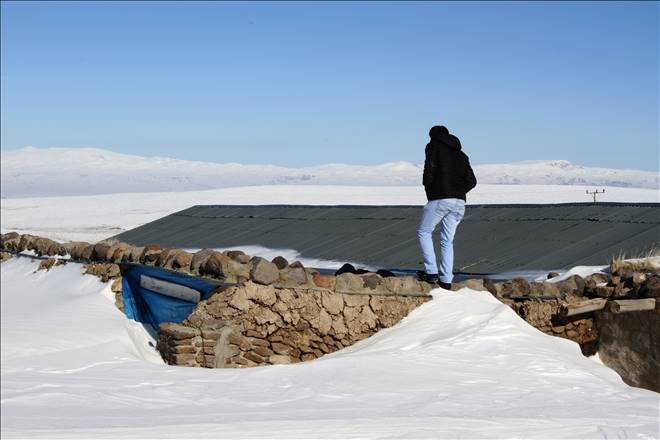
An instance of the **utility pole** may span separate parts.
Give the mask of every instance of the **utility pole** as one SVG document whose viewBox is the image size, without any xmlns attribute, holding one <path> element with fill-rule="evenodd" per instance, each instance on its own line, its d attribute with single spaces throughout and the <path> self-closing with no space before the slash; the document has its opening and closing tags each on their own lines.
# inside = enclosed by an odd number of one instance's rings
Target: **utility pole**
<svg viewBox="0 0 660 440">
<path fill-rule="evenodd" d="M 593 202 L 594 204 L 597 203 L 597 199 L 596 198 L 597 194 L 603 194 L 605 193 L 605 189 L 599 190 L 597 189 L 593 191 L 586 190 L 586 193 L 592 195 L 593 195 Z"/>
</svg>

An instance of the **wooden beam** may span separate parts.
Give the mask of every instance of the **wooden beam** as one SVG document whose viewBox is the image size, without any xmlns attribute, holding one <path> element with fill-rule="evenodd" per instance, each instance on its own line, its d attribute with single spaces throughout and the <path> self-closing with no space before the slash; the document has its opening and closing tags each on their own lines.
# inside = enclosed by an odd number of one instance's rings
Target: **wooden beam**
<svg viewBox="0 0 660 440">
<path fill-rule="evenodd" d="M 616 300 L 610 301 L 609 306 L 609 310 L 613 313 L 622 313 L 636 311 L 650 310 L 654 310 L 656 306 L 656 298 L 647 298 L 645 299 L 623 300 Z"/>
<path fill-rule="evenodd" d="M 607 300 L 603 298 L 597 298 L 583 301 L 576 303 L 570 303 L 563 306 L 562 311 L 564 316 L 571 316 L 595 311 L 600 310 L 604 308 L 607 302 Z"/>
</svg>

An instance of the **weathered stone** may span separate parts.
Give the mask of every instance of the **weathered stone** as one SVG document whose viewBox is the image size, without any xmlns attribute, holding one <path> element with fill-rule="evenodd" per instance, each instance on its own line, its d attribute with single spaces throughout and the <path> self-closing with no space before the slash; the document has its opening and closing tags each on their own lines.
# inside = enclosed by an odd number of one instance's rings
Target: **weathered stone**
<svg viewBox="0 0 660 440">
<path fill-rule="evenodd" d="M 289 264 L 288 260 L 285 258 L 281 256 L 275 256 L 277 257 L 273 258 L 271 262 L 276 265 L 276 267 L 280 270 L 282 270 L 288 268 Z"/>
<path fill-rule="evenodd" d="M 258 346 L 253 349 L 253 351 L 264 358 L 267 358 L 274 354 L 274 352 L 268 348 L 263 346 Z"/>
<path fill-rule="evenodd" d="M 279 272 L 279 281 L 282 285 L 289 286 L 294 286 L 303 285 L 308 282 L 306 270 L 300 267 L 292 268 L 287 266 Z"/>
<path fill-rule="evenodd" d="M 162 249 L 156 261 L 155 260 L 155 265 L 159 267 L 167 267 L 166 265 L 168 258 L 169 254 L 179 249 L 173 248 L 164 248 L 166 249 Z"/>
<path fill-rule="evenodd" d="M 248 282 L 244 284 L 244 289 L 246 294 L 246 298 L 255 302 L 268 306 L 274 305 L 277 300 L 277 296 L 275 292 L 275 288 L 271 286 L 267 286 L 256 284 L 252 282 Z"/>
<path fill-rule="evenodd" d="M 653 276 L 648 278 L 640 288 L 639 291 L 639 295 L 644 298 L 656 298 L 660 297 L 660 277 L 656 276 Z"/>
<path fill-rule="evenodd" d="M 241 335 L 231 334 L 227 337 L 227 342 L 231 344 L 233 344 L 237 346 L 243 351 L 248 351 L 252 346 L 252 345 L 249 340 Z"/>
<path fill-rule="evenodd" d="M 332 315 L 336 315 L 340 314 L 343 309 L 344 305 L 343 295 L 335 293 L 325 293 L 325 292 L 321 294 L 321 298 L 322 304 L 326 311 Z"/>
<path fill-rule="evenodd" d="M 251 308 L 254 307 L 254 303 L 248 299 L 246 290 L 239 288 L 233 288 L 231 294 L 229 305 L 237 309 L 242 311 L 246 311 Z"/>
<path fill-rule="evenodd" d="M 174 352 L 178 354 L 179 353 L 197 353 L 197 349 L 193 346 L 185 345 L 177 345 L 175 346 L 174 347 Z"/>
<path fill-rule="evenodd" d="M 602 298 L 609 298 L 613 296 L 614 292 L 614 287 L 610 286 L 597 286 L 592 292 L 593 296 L 599 297 Z"/>
<path fill-rule="evenodd" d="M 288 354 L 292 351 L 292 347 L 289 346 L 278 342 L 273 342 L 271 345 L 274 352 L 278 354 Z"/>
<path fill-rule="evenodd" d="M 318 320 L 318 324 L 317 328 L 318 328 L 320 334 L 327 334 L 330 330 L 332 326 L 332 317 L 323 309 L 321 309 Z"/>
<path fill-rule="evenodd" d="M 282 355 L 274 354 L 276 355 L 271 355 L 269 358 L 270 363 L 275 364 L 273 365 L 280 364 L 289 364 L 292 362 L 292 358 L 290 356 L 286 355 Z"/>
<path fill-rule="evenodd" d="M 306 353 L 302 355 L 302 361 L 310 361 L 316 359 L 316 356 L 312 353 Z"/>
<path fill-rule="evenodd" d="M 136 263 L 140 263 L 140 258 L 142 254 L 144 251 L 144 247 L 142 246 L 140 247 L 131 247 L 128 257 L 128 262 Z"/>
<path fill-rule="evenodd" d="M 209 249 L 203 249 L 193 254 L 190 265 L 190 269 L 191 273 L 196 274 L 201 274 L 201 269 L 211 255 L 213 255 L 216 251 Z"/>
<path fill-rule="evenodd" d="M 150 265 L 154 265 L 158 259 L 160 255 L 161 251 L 161 247 L 156 244 L 147 244 L 143 249 L 142 253 L 140 257 L 140 262 L 144 264 Z"/>
<path fill-rule="evenodd" d="M 225 252 L 226 255 L 232 260 L 240 264 L 246 264 L 250 261 L 250 257 L 242 251 L 240 250 L 230 250 Z"/>
<path fill-rule="evenodd" d="M 37 270 L 44 270 L 48 271 L 53 267 L 61 265 L 66 264 L 66 261 L 60 259 L 50 258 L 46 260 L 42 260 L 39 265 Z"/>
<path fill-rule="evenodd" d="M 265 362 L 265 360 L 263 357 L 252 351 L 245 353 L 243 355 L 244 358 L 252 361 L 258 364 L 261 364 Z"/>
<path fill-rule="evenodd" d="M 249 339 L 250 344 L 254 346 L 263 346 L 267 347 L 271 345 L 270 344 L 267 340 L 262 339 L 258 337 L 251 337 L 253 338 Z"/>
<path fill-rule="evenodd" d="M 250 262 L 250 268 L 249 275 L 251 280 L 259 284 L 268 285 L 273 284 L 279 277 L 279 272 L 276 265 L 261 257 L 254 257 Z"/>
<path fill-rule="evenodd" d="M 175 270 L 182 270 L 189 271 L 193 255 L 191 253 L 181 250 L 179 250 L 174 256 L 171 261 L 170 267 Z"/>
<path fill-rule="evenodd" d="M 1 252 L 0 253 L 0 263 L 9 260 L 12 256 L 12 254 L 3 251 Z"/>
<path fill-rule="evenodd" d="M 304 265 L 299 261 L 295 261 L 291 263 L 290 263 L 289 267 L 294 268 L 304 268 Z"/>
<path fill-rule="evenodd" d="M 341 295 L 346 305 L 352 307 L 360 307 L 369 304 L 370 296 L 366 295 Z"/>
<path fill-rule="evenodd" d="M 530 284 L 530 290 L 529 297 L 548 297 L 557 298 L 562 296 L 561 293 L 555 284 L 550 283 L 546 282 L 534 282 Z"/>
<path fill-rule="evenodd" d="M 558 272 L 549 272 L 547 275 L 547 279 L 555 278 L 556 277 L 560 275 Z"/>
<path fill-rule="evenodd" d="M 374 273 L 369 273 L 360 276 L 363 282 L 363 288 L 371 290 L 376 290 L 379 286 L 383 284 L 383 279 L 381 276 Z"/>
<path fill-rule="evenodd" d="M 336 279 L 334 275 L 323 275 L 318 273 L 313 275 L 313 282 L 316 286 L 327 289 L 331 290 L 335 290 L 336 283 Z"/>
<path fill-rule="evenodd" d="M 335 288 L 337 292 L 358 293 L 364 291 L 364 284 L 362 278 L 358 275 L 351 273 L 346 272 L 336 276 L 336 288 Z"/>
<path fill-rule="evenodd" d="M 170 337 L 176 340 L 188 339 L 196 337 L 201 335 L 200 330 L 193 328 L 184 326 L 179 324 L 171 323 L 162 323 L 159 327 L 159 334 L 165 334 Z"/>
<path fill-rule="evenodd" d="M 484 279 L 469 279 L 458 283 L 452 283 L 451 290 L 453 291 L 457 291 L 463 288 L 466 288 L 477 291 L 488 291 L 488 288 L 484 286 Z"/>
<path fill-rule="evenodd" d="M 222 279 L 226 278 L 229 274 L 228 268 L 232 260 L 228 257 L 222 253 L 218 252 L 213 252 L 206 260 L 204 264 L 200 268 L 200 274 Z"/>
<path fill-rule="evenodd" d="M 566 279 L 553 284 L 555 284 L 562 296 L 571 295 L 576 295 L 580 296 L 584 295 L 585 287 L 586 286 L 585 281 L 580 275 L 574 275 Z"/>
</svg>

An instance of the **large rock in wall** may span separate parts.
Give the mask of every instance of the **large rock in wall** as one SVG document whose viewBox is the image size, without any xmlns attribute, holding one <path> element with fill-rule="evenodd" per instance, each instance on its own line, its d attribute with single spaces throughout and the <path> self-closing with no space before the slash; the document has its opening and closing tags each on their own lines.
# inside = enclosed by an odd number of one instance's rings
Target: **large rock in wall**
<svg viewBox="0 0 660 440">
<path fill-rule="evenodd" d="M 232 287 L 215 293 L 208 300 L 200 302 L 194 311 L 181 325 L 165 324 L 159 328 L 159 349 L 167 362 L 213 368 L 240 367 L 292 363 L 314 359 L 350 345 L 400 321 L 412 310 L 431 298 L 427 296 L 408 296 L 348 294 L 302 288 L 277 288 L 271 285 L 262 285 L 252 282 L 247 282 L 241 286 Z"/>
</svg>

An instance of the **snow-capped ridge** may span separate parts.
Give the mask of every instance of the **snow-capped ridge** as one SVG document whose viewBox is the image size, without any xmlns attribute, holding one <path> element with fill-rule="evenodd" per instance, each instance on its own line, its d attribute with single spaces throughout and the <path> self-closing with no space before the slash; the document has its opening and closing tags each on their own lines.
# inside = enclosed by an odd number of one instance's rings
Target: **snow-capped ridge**
<svg viewBox="0 0 660 440">
<path fill-rule="evenodd" d="M 403 161 L 397 161 L 374 165 L 353 165 L 337 163 L 295 168 L 264 164 L 219 163 L 185 160 L 157 156 L 149 157 L 127 154 L 96 148 L 45 148 L 26 147 L 16 150 L 1 150 L 1 194 L 5 198 L 142 192 L 183 191 L 261 185 L 297 184 L 306 185 L 401 186 L 420 186 L 422 165 Z M 480 184 L 535 185 L 588 185 L 659 189 L 660 178 L 656 172 L 587 167 L 574 164 L 566 160 L 537 160 L 502 164 L 475 165 L 475 173 Z"/>
</svg>

